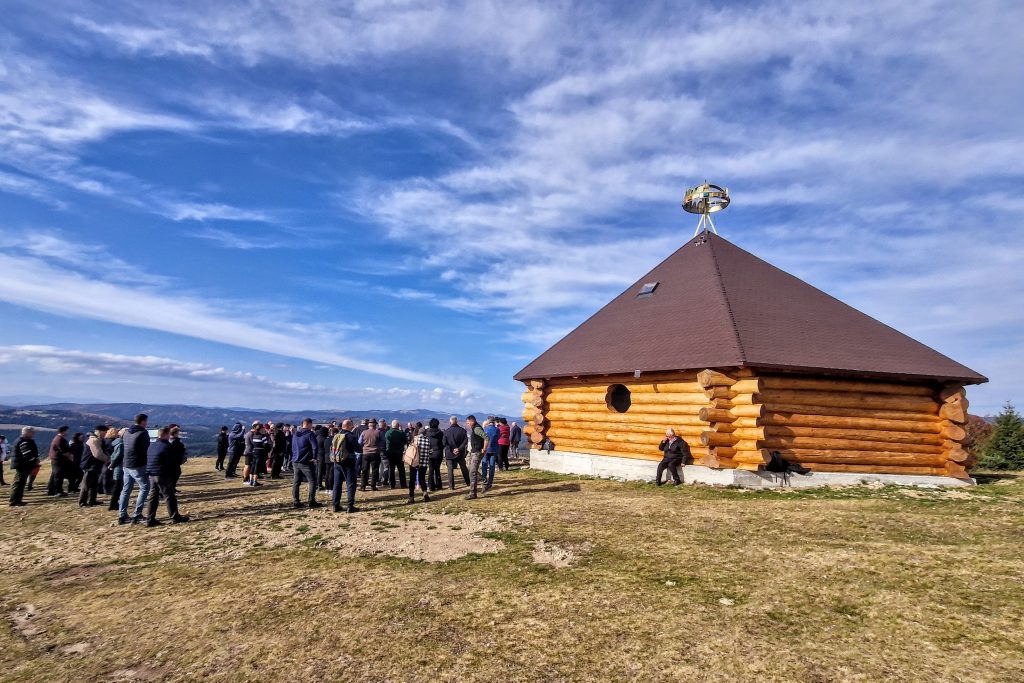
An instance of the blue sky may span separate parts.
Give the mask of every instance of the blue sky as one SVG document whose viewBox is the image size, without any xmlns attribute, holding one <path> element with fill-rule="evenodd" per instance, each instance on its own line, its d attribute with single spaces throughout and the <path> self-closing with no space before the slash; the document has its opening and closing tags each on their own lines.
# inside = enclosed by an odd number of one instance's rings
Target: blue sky
<svg viewBox="0 0 1024 683">
<path fill-rule="evenodd" d="M 518 411 L 514 372 L 679 246 L 696 223 L 678 207 L 684 189 L 706 178 L 730 186 L 734 204 L 717 222 L 728 239 L 989 376 L 992 383 L 971 391 L 973 412 L 994 413 L 1007 398 L 1024 404 L 1024 43 L 1024 5 L 1012 2 L 642 4 L 465 2 L 25 2 L 5 1 L 0 52 L 0 395 L 278 407 L 391 407 Z"/>
</svg>

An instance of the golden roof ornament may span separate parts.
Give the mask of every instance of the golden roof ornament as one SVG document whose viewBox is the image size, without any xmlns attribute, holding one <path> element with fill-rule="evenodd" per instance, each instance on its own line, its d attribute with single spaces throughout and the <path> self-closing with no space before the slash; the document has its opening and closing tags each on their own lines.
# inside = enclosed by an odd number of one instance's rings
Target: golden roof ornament
<svg viewBox="0 0 1024 683">
<path fill-rule="evenodd" d="M 728 188 L 706 182 L 686 191 L 682 205 L 686 212 L 701 215 L 694 236 L 709 231 L 717 235 L 717 231 L 711 218 L 711 214 L 721 211 L 728 207 L 730 203 Z"/>
</svg>

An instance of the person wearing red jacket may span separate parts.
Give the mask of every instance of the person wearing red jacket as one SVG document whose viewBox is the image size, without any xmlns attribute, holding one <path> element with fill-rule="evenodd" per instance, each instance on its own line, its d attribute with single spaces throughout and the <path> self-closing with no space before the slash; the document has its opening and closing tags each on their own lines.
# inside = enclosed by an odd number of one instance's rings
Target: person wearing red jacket
<svg viewBox="0 0 1024 683">
<path fill-rule="evenodd" d="M 508 424 L 507 418 L 497 418 L 499 455 L 498 456 L 498 468 L 504 471 L 508 471 L 510 467 L 509 458 L 510 442 L 511 444 L 510 433 L 510 428 Z"/>
</svg>

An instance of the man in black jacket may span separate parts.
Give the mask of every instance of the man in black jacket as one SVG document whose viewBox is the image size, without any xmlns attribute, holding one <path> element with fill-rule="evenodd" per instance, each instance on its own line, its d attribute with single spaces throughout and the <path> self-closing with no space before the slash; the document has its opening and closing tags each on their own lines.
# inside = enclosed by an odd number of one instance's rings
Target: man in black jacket
<svg viewBox="0 0 1024 683">
<path fill-rule="evenodd" d="M 119 503 L 119 524 L 125 524 L 129 522 L 138 523 L 143 520 L 142 510 L 150 490 L 150 481 L 146 472 L 147 458 L 150 441 L 148 430 L 148 415 L 140 414 L 135 417 L 134 424 L 123 436 L 124 459 L 123 464 L 124 482 Z M 128 517 L 128 505 L 133 487 L 136 482 L 140 488 L 132 517 Z"/>
<path fill-rule="evenodd" d="M 228 426 L 222 426 L 217 437 L 217 442 L 216 446 L 217 450 L 217 457 L 215 465 L 215 468 L 218 472 L 224 470 L 226 457 L 228 452 Z"/>
<path fill-rule="evenodd" d="M 245 429 L 241 422 L 236 422 L 233 426 L 228 436 L 229 444 L 229 457 L 227 466 L 225 472 L 225 479 L 237 478 L 237 466 L 244 453 L 245 447 Z"/>
<path fill-rule="evenodd" d="M 466 485 L 470 485 L 469 474 L 466 463 L 468 437 L 466 430 L 459 425 L 457 416 L 450 416 L 450 426 L 444 431 L 444 444 L 447 463 L 447 469 L 449 488 L 455 491 L 455 479 L 454 474 L 456 466 L 460 469 Z"/>
<path fill-rule="evenodd" d="M 160 499 L 166 499 L 169 518 L 172 523 L 181 523 L 189 521 L 189 517 L 179 514 L 176 495 L 176 486 L 181 474 L 181 468 L 186 456 L 186 451 L 178 436 L 177 428 L 162 427 L 159 431 L 157 440 L 150 449 L 147 459 L 146 472 L 150 479 L 151 490 L 146 525 L 152 527 L 162 524 L 156 517 Z"/>
<path fill-rule="evenodd" d="M 440 470 L 442 461 L 444 457 L 444 434 L 439 428 L 439 420 L 431 417 L 428 428 L 423 432 L 429 442 L 431 447 L 427 464 L 427 479 L 428 487 L 431 492 L 443 489 Z"/>
<path fill-rule="evenodd" d="M 284 461 L 288 446 L 287 440 L 283 426 L 279 423 L 274 425 L 273 438 L 272 463 L 270 475 L 270 479 L 281 479 L 282 465 Z"/>
<path fill-rule="evenodd" d="M 10 461 L 10 466 L 13 476 L 9 506 L 26 506 L 22 499 L 29 474 L 39 465 L 39 457 L 38 448 L 34 440 L 34 429 L 25 426 L 21 431 L 21 435 L 14 445 L 13 451 Z"/>
<path fill-rule="evenodd" d="M 674 486 L 682 483 L 677 469 L 691 459 L 691 454 L 688 444 L 682 439 L 678 437 L 673 429 L 669 428 L 666 432 L 666 438 L 660 443 L 659 448 L 663 453 L 663 459 L 659 462 L 656 472 L 656 485 L 661 486 L 663 473 L 667 470 L 672 477 Z"/>
</svg>

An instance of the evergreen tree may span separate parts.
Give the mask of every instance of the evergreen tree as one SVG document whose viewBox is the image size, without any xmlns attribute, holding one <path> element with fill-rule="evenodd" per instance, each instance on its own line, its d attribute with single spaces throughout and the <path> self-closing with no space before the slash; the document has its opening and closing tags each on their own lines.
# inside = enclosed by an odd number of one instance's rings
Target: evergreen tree
<svg viewBox="0 0 1024 683">
<path fill-rule="evenodd" d="M 1011 403 L 1007 402 L 1002 411 L 997 417 L 994 429 L 984 448 L 984 453 L 980 463 L 983 467 L 999 470 L 1017 470 L 1024 469 L 1024 420 Z"/>
</svg>

